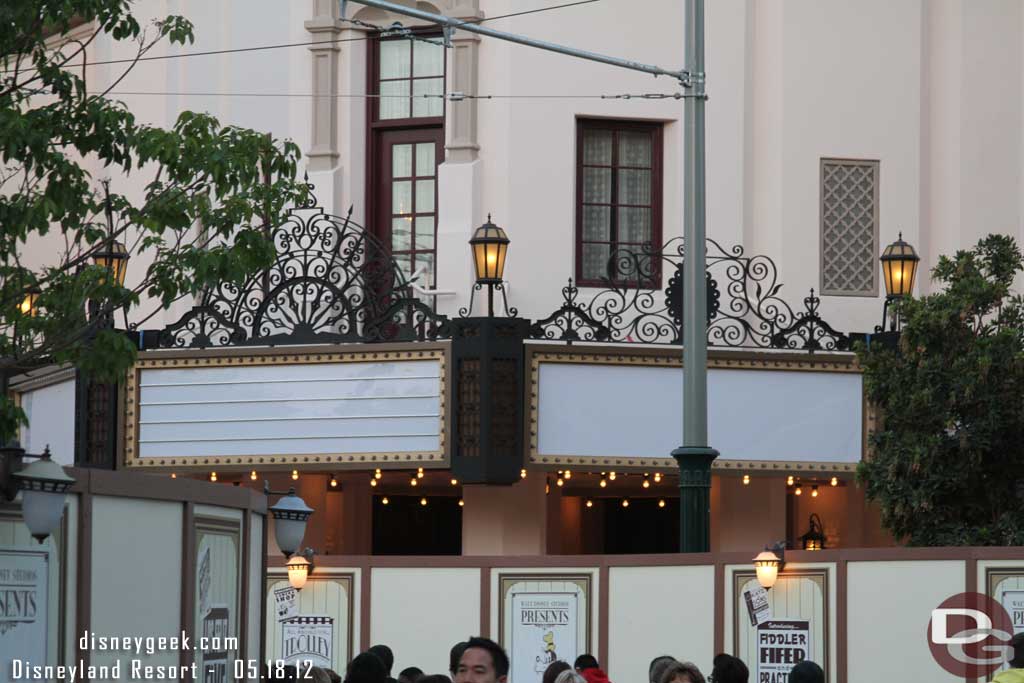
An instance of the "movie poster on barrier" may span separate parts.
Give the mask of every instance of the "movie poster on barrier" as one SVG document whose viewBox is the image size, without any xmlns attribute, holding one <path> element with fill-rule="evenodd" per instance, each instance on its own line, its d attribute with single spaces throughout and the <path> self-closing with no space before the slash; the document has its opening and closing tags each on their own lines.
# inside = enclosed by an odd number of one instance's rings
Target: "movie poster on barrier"
<svg viewBox="0 0 1024 683">
<path fill-rule="evenodd" d="M 773 620 L 762 623 L 757 629 L 757 683 L 786 683 L 789 675 L 795 665 L 802 661 L 811 659 L 810 630 L 810 622 L 803 620 Z"/>
<path fill-rule="evenodd" d="M 309 662 L 314 666 L 328 668 L 334 667 L 332 648 L 334 640 L 334 618 L 326 615 L 308 615 L 295 617 L 281 624 L 283 635 L 283 659 L 288 664 L 299 665 Z"/>
<path fill-rule="evenodd" d="M 1011 618 L 1014 634 L 1016 634 L 1024 632 L 1024 590 L 1005 590 L 1002 594 L 1002 598 L 1001 603 Z"/>
<path fill-rule="evenodd" d="M 0 589 L 3 595 L 0 605 L 0 661 L 9 662 L 17 659 L 37 665 L 46 665 L 48 633 L 47 629 L 49 568 L 47 552 L 8 547 L 0 549 Z M 0 669 L 0 683 L 7 683 L 13 680 L 11 668 L 3 665 Z"/>
</svg>

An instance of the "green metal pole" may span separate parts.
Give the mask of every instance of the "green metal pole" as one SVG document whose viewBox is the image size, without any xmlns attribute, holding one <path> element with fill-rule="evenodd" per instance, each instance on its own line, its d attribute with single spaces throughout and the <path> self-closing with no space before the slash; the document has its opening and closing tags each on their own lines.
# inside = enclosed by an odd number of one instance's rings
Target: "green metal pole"
<svg viewBox="0 0 1024 683">
<path fill-rule="evenodd" d="M 708 552 L 710 548 L 710 507 L 711 465 L 719 453 L 708 446 L 707 407 L 706 255 L 705 110 L 704 0 L 685 0 L 685 32 L 686 69 L 691 75 L 693 87 L 684 104 L 684 231 L 685 256 L 683 267 L 684 294 L 683 307 L 683 446 L 671 452 L 680 467 L 680 553 Z"/>
</svg>

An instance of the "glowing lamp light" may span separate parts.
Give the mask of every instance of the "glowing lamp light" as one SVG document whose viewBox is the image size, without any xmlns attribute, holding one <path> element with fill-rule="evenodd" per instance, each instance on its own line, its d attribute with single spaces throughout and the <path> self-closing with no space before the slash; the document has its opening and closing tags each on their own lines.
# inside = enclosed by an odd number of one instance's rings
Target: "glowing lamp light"
<svg viewBox="0 0 1024 683">
<path fill-rule="evenodd" d="M 338 486 L 338 482 L 335 476 L 332 476 L 330 480 L 330 484 L 329 484 L 332 488 L 336 488 Z"/>
<path fill-rule="evenodd" d="M 522 470 L 521 468 L 520 476 L 523 480 L 524 479 L 527 477 L 527 471 L 524 467 Z"/>
<path fill-rule="evenodd" d="M 217 473 L 214 471 L 210 473 L 210 481 L 213 482 L 218 482 Z"/>
<path fill-rule="evenodd" d="M 299 474 L 297 470 L 293 470 L 291 476 L 292 480 L 296 480 L 299 478 Z"/>
<path fill-rule="evenodd" d="M 128 252 L 124 244 L 115 240 L 110 240 L 98 251 L 93 256 L 94 264 L 104 268 L 113 275 L 114 281 L 119 285 L 123 286 L 125 280 L 127 263 L 129 257 Z"/>
<path fill-rule="evenodd" d="M 418 484 L 418 481 L 416 477 L 412 477 L 410 481 L 410 485 L 415 488 Z"/>
<path fill-rule="evenodd" d="M 285 566 L 288 572 L 288 576 L 291 587 L 298 591 L 302 589 L 305 585 L 309 574 L 312 568 L 312 563 L 305 557 L 301 554 L 294 554 L 287 562 Z"/>
<path fill-rule="evenodd" d="M 798 485 L 794 491 L 795 496 L 801 496 L 803 492 L 802 487 Z"/>
<path fill-rule="evenodd" d="M 427 504 L 427 500 L 424 496 L 424 498 L 421 498 L 420 503 L 421 506 L 426 506 Z"/>
<path fill-rule="evenodd" d="M 564 485 L 564 481 L 563 478 L 559 477 L 556 482 L 557 486 L 561 487 Z"/>
<path fill-rule="evenodd" d="M 26 290 L 25 296 L 19 308 L 22 314 L 33 318 L 38 312 L 37 301 L 42 289 L 35 285 L 31 285 Z"/>
<path fill-rule="evenodd" d="M 607 485 L 607 481 L 603 478 L 602 478 L 599 483 L 599 485 L 601 488 L 605 488 Z"/>
<path fill-rule="evenodd" d="M 654 479 L 655 483 L 660 483 L 663 476 L 659 473 L 657 471 L 654 475 Z"/>
<path fill-rule="evenodd" d="M 837 477 L 833 476 L 830 482 L 831 486 L 835 487 L 838 486 L 839 481 Z"/>
<path fill-rule="evenodd" d="M 382 505 L 386 505 L 385 506 L 389 504 L 389 500 L 387 496 L 383 497 L 381 501 Z"/>
<path fill-rule="evenodd" d="M 591 500 L 587 500 L 586 502 L 586 506 L 587 508 L 591 508 L 593 507 L 593 503 Z"/>
<path fill-rule="evenodd" d="M 490 221 L 492 216 L 488 215 L 488 221 L 477 229 L 469 242 L 473 255 L 476 272 L 476 283 L 482 285 L 494 285 L 502 282 L 508 247 L 510 241 L 505 231 Z"/>
<path fill-rule="evenodd" d="M 763 588 L 770 590 L 775 584 L 777 580 L 779 571 L 783 561 L 776 553 L 771 550 L 765 550 L 755 557 L 753 561 L 758 581 Z"/>
<path fill-rule="evenodd" d="M 818 497 L 819 493 L 817 485 L 812 485 L 811 496 L 811 497 L 815 498 Z"/>
<path fill-rule="evenodd" d="M 370 484 L 371 487 L 375 487 L 378 485 L 378 481 L 375 479 L 371 479 Z M 331 485 L 336 487 L 336 482 L 333 478 L 331 484 Z"/>
<path fill-rule="evenodd" d="M 920 258 L 910 244 L 902 240 L 902 233 L 899 233 L 898 240 L 886 247 L 880 258 L 887 297 L 894 298 L 901 298 L 911 294 Z"/>
<path fill-rule="evenodd" d="M 250 476 L 250 480 L 255 481 L 257 480 L 258 476 L 256 471 L 251 471 Z"/>
<path fill-rule="evenodd" d="M 564 479 L 568 480 L 572 478 L 572 472 L 569 470 L 565 470 L 564 475 Z"/>
<path fill-rule="evenodd" d="M 629 507 L 629 503 L 630 504 L 628 499 L 624 499 L 622 502 L 622 507 L 627 508 Z"/>
<path fill-rule="evenodd" d="M 810 530 L 801 537 L 804 550 L 815 551 L 821 550 L 825 548 L 826 537 L 823 530 L 822 522 L 816 513 L 811 513 L 809 520 Z"/>
<path fill-rule="evenodd" d="M 787 479 L 787 485 L 791 487 L 794 483 L 794 478 L 791 474 Z"/>
<path fill-rule="evenodd" d="M 609 475 L 608 479 L 611 481 L 615 481 L 616 479 L 616 472 L 613 471 L 609 473 Z"/>
<path fill-rule="evenodd" d="M 459 499 L 458 503 L 459 507 L 464 507 L 464 501 L 463 499 Z"/>
<path fill-rule="evenodd" d="M 458 481 L 456 478 L 452 478 L 450 481 L 450 482 L 452 486 L 456 486 L 458 485 Z"/>
<path fill-rule="evenodd" d="M 650 482 L 648 479 L 644 479 L 642 483 L 642 487 L 646 489 L 650 487 Z"/>
<path fill-rule="evenodd" d="M 742 483 L 745 485 L 749 485 L 751 480 L 750 479 L 750 475 L 744 474 L 746 475 L 743 475 Z"/>
<path fill-rule="evenodd" d="M 660 508 L 664 508 L 666 504 L 664 500 L 662 499 L 658 501 L 658 507 Z"/>
</svg>

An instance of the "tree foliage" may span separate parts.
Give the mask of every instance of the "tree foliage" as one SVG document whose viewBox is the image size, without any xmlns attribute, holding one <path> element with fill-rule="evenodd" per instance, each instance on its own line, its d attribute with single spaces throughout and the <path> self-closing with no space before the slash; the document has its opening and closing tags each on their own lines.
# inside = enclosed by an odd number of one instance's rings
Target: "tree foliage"
<svg viewBox="0 0 1024 683">
<path fill-rule="evenodd" d="M 1012 237 L 993 235 L 981 240 L 975 247 L 940 259 L 931 276 L 944 285 L 944 291 L 902 304 L 903 327 L 897 348 L 859 349 L 868 397 L 880 410 L 884 425 L 873 438 L 873 454 L 858 471 L 869 498 L 881 503 L 883 524 L 897 537 L 912 545 L 1024 545 L 1024 301 L 1011 291 L 1013 280 L 1024 268 L 1021 251 Z"/>
<path fill-rule="evenodd" d="M 306 194 L 305 184 L 295 181 L 299 151 L 295 144 L 250 130 L 221 124 L 209 114 L 183 112 L 169 130 L 140 122 L 125 104 L 109 97 L 112 90 L 153 46 L 192 43 L 192 26 L 184 17 L 170 16 L 143 28 L 132 14 L 131 0 L 4 0 L 0 5 L 0 328 L 0 373 L 4 378 L 46 362 L 71 363 L 102 381 L 119 378 L 135 359 L 135 348 L 126 336 L 108 328 L 113 312 L 137 310 L 144 295 L 164 306 L 220 281 L 237 281 L 272 262 L 273 252 L 265 227 Z M 98 90 L 85 81 L 83 63 L 97 40 L 128 44 L 134 58 Z M 114 239 L 125 244 L 133 256 L 128 286 L 118 285 L 92 257 Z M 22 263 L 27 244 L 50 234 L 49 242 L 63 245 L 45 264 Z M 25 415 L 4 396 L 0 398 L 0 438 L 10 438 Z M 123 187 L 128 176 L 142 179 L 143 192 L 104 192 L 103 177 L 112 179 L 111 188 Z M 35 316 L 21 306 L 26 294 L 33 286 L 41 290 Z M 81 38 L 70 40 L 67 32 L 74 27 Z M 132 316 L 137 320 L 148 312 L 140 310 Z"/>
</svg>

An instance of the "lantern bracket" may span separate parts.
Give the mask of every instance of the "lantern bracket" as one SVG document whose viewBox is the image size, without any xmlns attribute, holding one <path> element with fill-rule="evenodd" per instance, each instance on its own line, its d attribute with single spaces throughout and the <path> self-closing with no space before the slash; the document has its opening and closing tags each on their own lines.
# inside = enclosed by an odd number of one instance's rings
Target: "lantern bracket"
<svg viewBox="0 0 1024 683">
<path fill-rule="evenodd" d="M 508 300 L 504 280 L 493 284 L 476 283 L 471 291 L 470 301 L 468 306 L 459 309 L 459 317 L 463 318 L 467 318 L 471 316 L 473 311 L 475 297 L 475 293 L 481 290 L 486 286 L 488 289 L 488 317 L 494 318 L 494 290 L 500 292 L 504 305 L 505 317 L 512 318 L 518 317 L 518 309 L 508 305 Z"/>
</svg>

